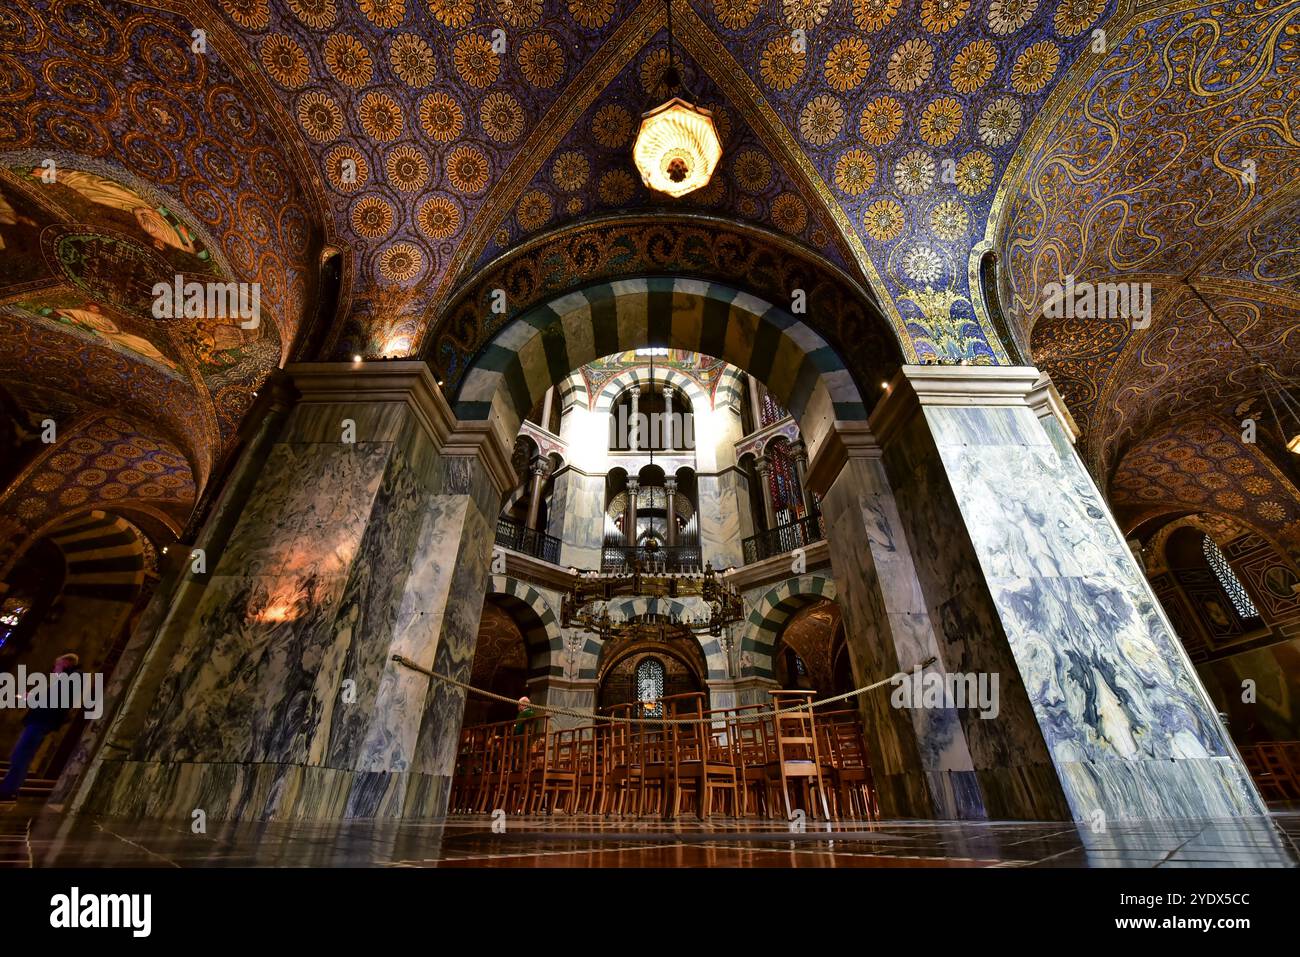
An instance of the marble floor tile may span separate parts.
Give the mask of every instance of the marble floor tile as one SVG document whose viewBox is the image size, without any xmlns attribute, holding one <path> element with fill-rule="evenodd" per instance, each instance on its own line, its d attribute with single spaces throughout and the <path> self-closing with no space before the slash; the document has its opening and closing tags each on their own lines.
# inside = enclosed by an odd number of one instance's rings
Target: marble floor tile
<svg viewBox="0 0 1300 957">
<path fill-rule="evenodd" d="M 874 867 L 878 868 L 989 867 L 1126 868 L 1209 867 L 1297 867 L 1300 863 L 1294 835 L 1300 834 L 1300 812 L 1286 812 L 1248 821 L 1187 821 L 1119 824 L 1100 834 L 1059 822 L 809 822 L 804 833 L 792 833 L 774 821 L 718 819 L 707 822 L 536 816 L 507 819 L 505 833 L 495 833 L 487 816 L 455 816 L 441 822 L 212 824 L 208 834 L 192 835 L 186 822 L 65 816 L 45 810 L 37 802 L 0 805 L 0 867 L 509 867 L 532 868 L 567 867 Z"/>
</svg>

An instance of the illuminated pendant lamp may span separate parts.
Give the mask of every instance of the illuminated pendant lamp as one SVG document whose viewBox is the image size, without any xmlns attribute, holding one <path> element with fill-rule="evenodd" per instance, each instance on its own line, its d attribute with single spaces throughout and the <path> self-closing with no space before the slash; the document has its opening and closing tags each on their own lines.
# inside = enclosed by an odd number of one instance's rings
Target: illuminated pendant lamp
<svg viewBox="0 0 1300 957">
<path fill-rule="evenodd" d="M 722 147 L 711 112 L 676 95 L 644 115 L 633 147 L 633 159 L 647 188 L 675 197 L 683 196 L 707 185 L 722 155 Z M 671 91 L 683 85 L 675 63 L 671 0 L 667 0 L 668 66 L 663 78 L 665 84 Z"/>
</svg>

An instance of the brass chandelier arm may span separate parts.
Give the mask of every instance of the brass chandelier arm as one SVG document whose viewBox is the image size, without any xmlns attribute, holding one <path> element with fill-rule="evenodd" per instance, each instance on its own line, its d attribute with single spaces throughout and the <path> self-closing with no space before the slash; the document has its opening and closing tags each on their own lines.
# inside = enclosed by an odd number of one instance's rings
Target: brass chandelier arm
<svg viewBox="0 0 1300 957">
<path fill-rule="evenodd" d="M 606 638 L 657 630 L 662 634 L 663 626 L 685 627 L 694 632 L 707 630 L 710 635 L 720 635 L 723 627 L 743 619 L 743 601 L 738 591 L 724 580 L 707 563 L 702 573 L 681 573 L 643 572 L 638 564 L 634 563 L 628 573 L 590 573 L 578 579 L 562 599 L 561 618 L 563 627 L 580 628 Z M 615 621 L 609 617 L 607 601 L 628 597 L 676 598 L 699 597 L 710 607 L 710 617 L 681 619 L 676 616 L 667 616 L 667 622 Z M 597 611 L 588 611 L 593 606 L 599 606 Z"/>
</svg>

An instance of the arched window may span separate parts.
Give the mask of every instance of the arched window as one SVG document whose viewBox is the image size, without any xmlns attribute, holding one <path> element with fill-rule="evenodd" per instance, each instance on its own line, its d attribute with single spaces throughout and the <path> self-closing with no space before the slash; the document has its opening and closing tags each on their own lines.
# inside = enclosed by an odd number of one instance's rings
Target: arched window
<svg viewBox="0 0 1300 957">
<path fill-rule="evenodd" d="M 1259 614 L 1249 595 L 1218 546 L 1207 534 L 1203 539 L 1202 547 L 1206 560 L 1238 614 L 1244 620 L 1258 618 Z"/>
<path fill-rule="evenodd" d="M 645 716 L 659 717 L 663 716 L 663 704 L 657 700 L 663 697 L 665 671 L 663 663 L 657 659 L 647 657 L 636 666 L 636 697 L 638 701 L 654 700 L 656 703 L 653 708 L 644 712 Z"/>
</svg>

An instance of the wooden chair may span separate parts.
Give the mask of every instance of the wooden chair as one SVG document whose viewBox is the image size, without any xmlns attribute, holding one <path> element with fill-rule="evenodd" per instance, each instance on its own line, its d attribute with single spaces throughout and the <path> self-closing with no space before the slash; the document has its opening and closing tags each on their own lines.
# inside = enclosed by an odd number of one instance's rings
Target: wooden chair
<svg viewBox="0 0 1300 957">
<path fill-rule="evenodd" d="M 636 811 L 640 795 L 642 768 L 639 738 L 634 735 L 634 725 L 620 721 L 609 722 L 605 741 L 604 776 L 599 814 L 611 813 L 622 816 L 630 810 Z M 618 705 L 609 710 L 611 717 L 632 717 L 634 705 Z"/>
<path fill-rule="evenodd" d="M 468 802 L 467 794 L 477 791 L 477 774 L 481 774 L 480 754 L 477 745 L 477 733 L 479 729 L 475 727 L 462 727 L 458 742 L 456 763 L 454 768 L 448 806 L 450 812 L 455 813 L 466 811 Z"/>
<path fill-rule="evenodd" d="M 857 819 L 878 820 L 878 808 L 861 727 L 854 714 L 824 723 L 831 752 L 832 776 L 833 785 L 831 790 L 836 808 L 836 815 Z"/>
<path fill-rule="evenodd" d="M 633 714 L 641 718 L 641 722 L 633 725 L 633 736 L 638 748 L 641 770 L 637 806 L 637 816 L 651 815 L 657 817 L 665 816 L 668 807 L 672 761 L 671 749 L 672 745 L 670 725 L 654 723 L 654 715 L 650 708 L 652 702 L 641 702 L 634 706 Z M 658 701 L 661 714 L 669 707 Z M 649 805 L 653 799 L 653 811 Z"/>
<path fill-rule="evenodd" d="M 1261 795 L 1266 791 L 1273 797 L 1266 796 L 1266 800 L 1285 802 L 1300 799 L 1300 766 L 1293 767 L 1289 754 L 1291 742 L 1260 742 L 1255 746 L 1261 771 L 1257 780 L 1260 784 Z"/>
<path fill-rule="evenodd" d="M 575 798 L 575 810 L 580 809 L 589 815 L 594 813 L 603 802 L 604 766 L 604 740 L 609 729 L 607 724 L 597 723 L 578 728 L 577 759 L 577 792 Z"/>
<path fill-rule="evenodd" d="M 741 813 L 745 816 L 770 815 L 767 797 L 767 767 L 775 758 L 775 753 L 771 746 L 770 719 L 759 719 L 758 714 L 767 709 L 762 704 L 733 708 L 736 743 L 735 753 L 741 798 Z"/>
<path fill-rule="evenodd" d="M 510 813 L 532 813 L 540 802 L 540 788 L 534 784 L 545 772 L 547 753 L 546 742 L 549 718 L 544 716 L 528 720 L 516 729 L 516 722 L 503 722 L 500 737 L 501 750 L 499 782 L 492 809 L 501 808 Z"/>
<path fill-rule="evenodd" d="M 730 814 L 738 817 L 738 788 L 736 768 L 729 746 L 715 740 L 712 719 L 706 717 L 703 705 L 704 693 L 695 692 L 662 699 L 667 718 L 694 719 L 690 724 L 668 724 L 671 743 L 671 767 L 669 778 L 672 794 L 670 817 L 676 818 L 681 814 L 682 800 L 685 795 L 694 795 L 698 817 L 702 819 L 711 816 L 715 791 L 730 795 Z M 721 739 L 726 740 L 725 730 Z"/>
<path fill-rule="evenodd" d="M 1259 745 L 1246 745 L 1239 748 L 1244 763 L 1263 799 L 1270 803 L 1286 800 L 1285 787 L 1266 764 L 1263 758 L 1262 749 Z"/>
<path fill-rule="evenodd" d="M 551 731 L 544 746 L 546 757 L 537 780 L 537 787 L 540 792 L 538 811 L 544 806 L 548 813 L 554 814 L 559 810 L 572 814 L 576 809 L 578 773 L 578 757 L 579 741 L 577 729 Z"/>
<path fill-rule="evenodd" d="M 508 738 L 514 724 L 496 723 L 482 727 L 481 770 L 478 776 L 478 786 L 472 809 L 477 813 L 487 813 L 502 806 L 500 802 L 502 795 L 502 779 L 505 768 Z"/>
<path fill-rule="evenodd" d="M 768 792 L 779 788 L 787 820 L 795 808 L 790 801 L 790 786 L 793 782 L 807 799 L 808 810 L 815 814 L 814 790 L 824 819 L 830 819 L 825 780 L 819 752 L 815 716 L 809 706 L 816 692 L 811 690 L 782 690 L 770 692 L 774 707 L 779 710 L 789 707 L 804 707 L 790 713 L 776 715 L 773 719 L 773 741 L 776 753 L 775 759 L 767 765 Z M 769 805 L 774 811 L 778 806 L 774 796 Z"/>
</svg>

